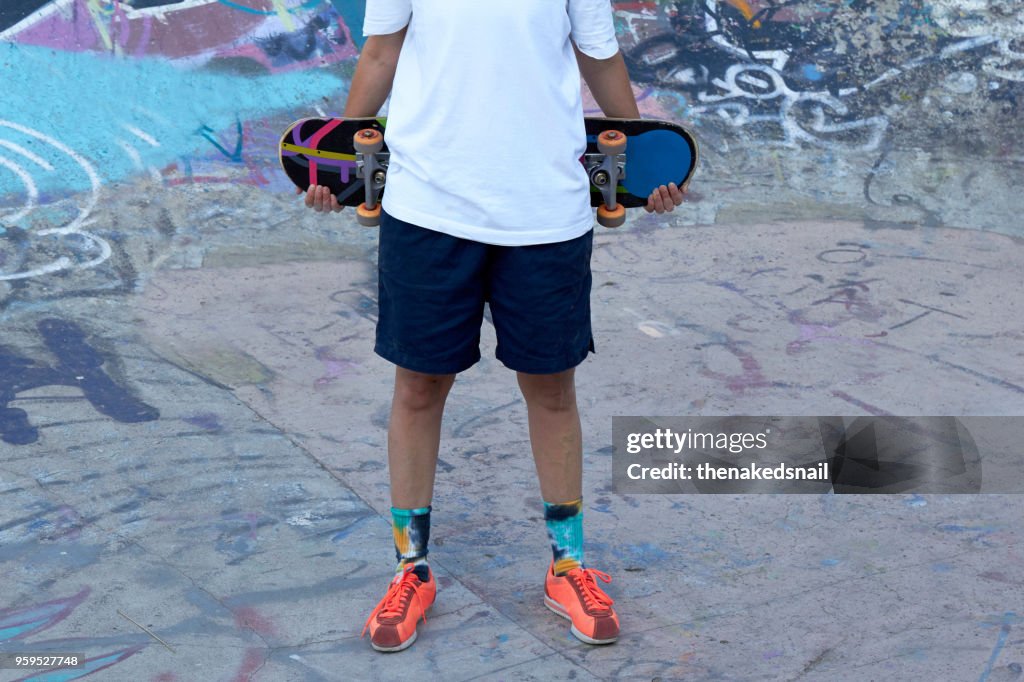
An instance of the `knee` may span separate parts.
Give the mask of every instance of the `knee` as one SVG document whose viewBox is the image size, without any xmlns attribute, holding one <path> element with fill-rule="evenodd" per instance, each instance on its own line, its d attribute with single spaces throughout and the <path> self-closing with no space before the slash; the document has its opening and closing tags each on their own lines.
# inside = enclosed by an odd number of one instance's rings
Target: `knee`
<svg viewBox="0 0 1024 682">
<path fill-rule="evenodd" d="M 521 390 L 529 408 L 555 412 L 562 412 L 576 409 L 576 398 L 574 382 L 571 374 L 562 373 L 551 375 L 530 375 L 520 374 L 519 381 Z"/>
<path fill-rule="evenodd" d="M 396 375 L 394 401 L 396 406 L 406 411 L 425 411 L 439 409 L 443 407 L 448 393 L 454 380 L 454 375 L 436 375 L 424 374 L 400 369 Z"/>
</svg>

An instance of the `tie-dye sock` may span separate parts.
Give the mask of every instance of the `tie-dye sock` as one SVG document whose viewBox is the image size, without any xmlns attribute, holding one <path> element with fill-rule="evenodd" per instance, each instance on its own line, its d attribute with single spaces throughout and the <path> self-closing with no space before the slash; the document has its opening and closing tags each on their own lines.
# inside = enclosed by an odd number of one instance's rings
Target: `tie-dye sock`
<svg viewBox="0 0 1024 682">
<path fill-rule="evenodd" d="M 545 522 L 553 553 L 555 575 L 564 575 L 573 569 L 583 567 L 583 525 L 582 498 L 571 501 L 562 503 L 544 503 Z"/>
<path fill-rule="evenodd" d="M 412 509 L 405 509 L 391 508 L 393 523 L 393 533 L 397 562 L 396 573 L 404 570 L 406 565 L 414 565 L 413 572 L 425 583 L 429 578 L 427 562 L 431 506 Z"/>
</svg>

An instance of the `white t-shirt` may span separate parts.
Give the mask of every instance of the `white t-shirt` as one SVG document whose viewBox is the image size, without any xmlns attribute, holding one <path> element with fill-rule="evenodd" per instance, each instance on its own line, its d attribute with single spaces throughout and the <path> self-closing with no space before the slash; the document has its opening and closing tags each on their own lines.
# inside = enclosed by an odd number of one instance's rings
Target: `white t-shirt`
<svg viewBox="0 0 1024 682">
<path fill-rule="evenodd" d="M 429 229 L 480 242 L 504 245 L 553 243 L 576 238 L 593 227 L 588 178 L 579 160 L 586 147 L 578 66 L 569 37 L 586 55 L 603 60 L 618 52 L 610 0 L 367 0 L 363 35 L 391 34 L 409 25 L 397 67 L 389 108 L 385 136 L 391 155 L 382 208 L 396 218 Z"/>
</svg>

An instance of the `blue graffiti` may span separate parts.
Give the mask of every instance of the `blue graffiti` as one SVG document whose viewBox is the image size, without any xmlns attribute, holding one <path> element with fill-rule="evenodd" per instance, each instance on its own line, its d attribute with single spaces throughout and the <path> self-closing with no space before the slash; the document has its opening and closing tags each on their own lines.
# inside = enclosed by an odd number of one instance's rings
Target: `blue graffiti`
<svg viewBox="0 0 1024 682">
<path fill-rule="evenodd" d="M 38 429 L 31 425 L 24 410 L 7 406 L 21 392 L 52 385 L 71 386 L 80 388 L 84 396 L 97 411 L 123 423 L 135 423 L 156 420 L 159 416 L 158 410 L 134 397 L 112 379 L 102 368 L 107 358 L 85 341 L 87 335 L 75 323 L 53 318 L 40 321 L 37 326 L 46 346 L 57 359 L 57 364 L 52 367 L 20 355 L 0 345 L 0 440 L 15 445 L 37 442 L 39 435 Z"/>
<path fill-rule="evenodd" d="M 4 97 L 0 99 L 0 119 L 26 126 L 73 149 L 97 170 L 102 182 L 117 182 L 149 168 L 161 168 L 185 156 L 210 154 L 210 131 L 237 130 L 237 121 L 261 118 L 288 111 L 309 112 L 307 103 L 340 94 L 345 86 L 341 76 L 324 68 L 276 75 L 243 75 L 184 68 L 158 59 L 131 59 L 87 53 L 72 53 L 10 43 L 0 43 L 0 62 L 4 63 Z M 41 198 L 90 188 L 90 179 L 77 161 L 52 149 L 41 149 L 38 139 L 0 125 L 0 139 L 30 152 L 22 158 L 7 150 L 6 158 L 16 158 L 25 173 L 30 174 Z M 10 199 L 27 191 L 22 177 L 0 166 L 0 196 Z"/>
<path fill-rule="evenodd" d="M 803 76 L 809 81 L 816 82 L 822 80 L 825 75 L 815 64 L 807 64 L 803 66 L 802 71 Z"/>
<path fill-rule="evenodd" d="M 232 151 L 228 151 L 214 136 L 215 131 L 208 126 L 204 125 L 199 128 L 197 132 L 227 158 L 235 162 L 242 162 L 243 128 L 241 121 L 239 119 L 236 123 L 236 142 Z"/>
<path fill-rule="evenodd" d="M 366 39 L 362 35 L 362 29 L 365 17 L 365 0 L 330 0 L 336 10 L 343 18 L 351 33 L 353 42 L 361 49 Z"/>
<path fill-rule="evenodd" d="M 252 14 L 263 15 L 273 15 L 278 13 L 273 10 L 263 10 L 254 8 L 228 0 L 218 0 L 219 3 L 236 10 Z M 297 7 L 289 8 L 286 10 L 291 13 L 313 7 L 320 4 L 322 0 L 308 0 Z"/>
</svg>

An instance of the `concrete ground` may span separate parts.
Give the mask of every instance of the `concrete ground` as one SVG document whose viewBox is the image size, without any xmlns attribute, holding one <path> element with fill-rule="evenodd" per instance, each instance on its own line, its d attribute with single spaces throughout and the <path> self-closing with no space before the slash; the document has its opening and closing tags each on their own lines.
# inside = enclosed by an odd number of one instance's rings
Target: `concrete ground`
<svg viewBox="0 0 1024 682">
<path fill-rule="evenodd" d="M 710 225 L 700 196 L 672 218 L 634 214 L 625 229 L 596 233 L 593 304 L 597 350 L 577 373 L 585 433 L 585 509 L 588 563 L 609 573 L 623 632 L 618 644 L 597 648 L 580 643 L 542 603 L 542 578 L 549 556 L 521 401 L 512 375 L 493 358 L 493 329 L 485 324 L 483 361 L 459 378 L 448 405 L 434 507 L 430 560 L 439 578 L 438 600 L 410 651 L 379 655 L 358 635 L 393 571 L 385 445 L 392 367 L 371 353 L 375 314 L 375 236 L 344 216 L 313 216 L 284 195 L 227 186 L 209 192 L 184 186 L 158 202 L 142 191 L 113 193 L 97 211 L 115 253 L 102 267 L 7 283 L 0 338 L 0 392 L 15 396 L 0 422 L 8 441 L 0 444 L 0 651 L 85 653 L 89 667 L 73 675 L 0 670 L 0 680 L 70 680 L 95 669 L 91 679 L 124 681 L 507 680 L 1024 680 L 1024 507 L 1021 496 L 618 495 L 611 488 L 611 418 L 616 415 L 790 414 L 1024 415 L 1024 246 L 1012 225 L 967 229 L 816 212 L 812 202 L 757 213 L 737 203 Z"/>
</svg>

